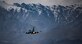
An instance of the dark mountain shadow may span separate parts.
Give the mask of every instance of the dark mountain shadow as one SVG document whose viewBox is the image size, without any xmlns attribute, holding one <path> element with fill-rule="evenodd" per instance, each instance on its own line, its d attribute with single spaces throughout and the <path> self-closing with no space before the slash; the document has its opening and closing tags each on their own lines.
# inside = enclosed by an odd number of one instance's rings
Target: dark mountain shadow
<svg viewBox="0 0 82 44">
<path fill-rule="evenodd" d="M 56 42 L 56 44 L 82 44 L 82 40 L 78 39 L 73 40 L 65 39 L 66 40 L 61 40 Z"/>
</svg>

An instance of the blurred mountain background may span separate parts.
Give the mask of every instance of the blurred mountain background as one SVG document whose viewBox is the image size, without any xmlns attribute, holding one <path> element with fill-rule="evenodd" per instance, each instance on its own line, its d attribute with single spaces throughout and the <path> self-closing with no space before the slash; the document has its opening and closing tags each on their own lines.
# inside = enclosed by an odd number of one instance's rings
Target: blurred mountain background
<svg viewBox="0 0 82 44">
<path fill-rule="evenodd" d="M 12 4 L 14 5 L 8 4 L 7 3 L 3 1 L 2 3 L 1 1 L 0 8 L 0 44 L 82 44 L 82 7 L 78 5 L 74 4 L 76 5 L 65 6 L 59 5 L 48 6 L 45 6 L 41 4 L 29 4 L 21 3 L 23 4 L 16 3 Z M 32 29 L 33 25 L 34 26 L 36 27 L 36 31 L 43 31 L 40 34 L 36 35 L 27 35 L 24 33 L 30 29 Z"/>
</svg>

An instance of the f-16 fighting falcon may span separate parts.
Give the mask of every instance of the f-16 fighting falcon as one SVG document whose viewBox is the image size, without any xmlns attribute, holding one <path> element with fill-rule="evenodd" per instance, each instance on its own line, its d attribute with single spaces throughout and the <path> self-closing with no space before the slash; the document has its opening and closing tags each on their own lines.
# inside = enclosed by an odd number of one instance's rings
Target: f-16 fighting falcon
<svg viewBox="0 0 82 44">
<path fill-rule="evenodd" d="M 40 32 L 35 32 L 35 27 L 33 27 L 33 29 L 28 31 L 28 32 L 25 33 L 27 34 L 36 34 Z"/>
</svg>

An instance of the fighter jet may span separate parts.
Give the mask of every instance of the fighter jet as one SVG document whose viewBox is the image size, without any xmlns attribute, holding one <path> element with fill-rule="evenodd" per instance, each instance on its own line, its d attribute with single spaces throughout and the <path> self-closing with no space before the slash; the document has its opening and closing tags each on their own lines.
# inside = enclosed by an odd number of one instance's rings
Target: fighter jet
<svg viewBox="0 0 82 44">
<path fill-rule="evenodd" d="M 34 26 L 32 30 L 28 30 L 30 31 L 25 33 L 28 34 L 36 34 L 40 32 L 37 32 L 33 31 L 35 30 L 35 28 Z"/>
</svg>

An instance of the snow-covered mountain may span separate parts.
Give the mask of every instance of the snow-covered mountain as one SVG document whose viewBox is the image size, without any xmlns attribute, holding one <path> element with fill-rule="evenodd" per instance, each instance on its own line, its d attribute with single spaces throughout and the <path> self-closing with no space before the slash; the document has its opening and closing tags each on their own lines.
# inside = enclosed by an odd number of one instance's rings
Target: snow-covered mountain
<svg viewBox="0 0 82 44">
<path fill-rule="evenodd" d="M 14 3 L 15 6 L 20 7 L 25 9 L 29 12 L 33 12 L 32 13 L 36 12 L 38 15 L 38 16 L 43 15 L 48 17 L 49 19 L 49 17 L 53 18 L 54 18 L 54 20 L 58 22 L 62 23 L 66 24 L 64 23 L 68 23 L 72 22 L 82 14 L 81 11 L 82 13 L 82 7 L 81 7 L 77 5 L 63 6 L 60 5 L 58 6 L 55 5 L 51 7 L 50 6 L 46 6 L 39 4 L 29 4 L 21 3 L 23 4 Z M 79 13 L 79 14 L 78 15 L 78 13 Z M 53 16 L 54 16 L 55 17 L 53 17 Z"/>
<path fill-rule="evenodd" d="M 12 16 L 12 12 L 16 18 L 17 16 L 17 19 L 23 20 L 22 19 L 26 21 L 27 21 L 27 17 L 29 21 L 31 19 L 36 19 L 41 20 L 47 22 L 51 24 L 51 23 L 59 25 L 65 25 L 76 21 L 77 19 L 81 21 L 81 20 L 77 18 L 81 17 L 82 11 L 82 7 L 81 7 L 78 5 L 73 5 L 67 6 L 57 5 L 59 6 L 53 5 L 52 7 L 50 6 L 46 6 L 39 4 L 29 4 L 21 3 L 23 4 L 15 3 L 12 5 L 11 5 L 7 4 L 6 7 L 8 5 L 8 7 L 6 8 L 10 15 L 11 14 Z M 5 1 L 4 4 L 6 3 Z M 21 16 L 21 17 L 20 18 L 20 16 Z"/>
</svg>

